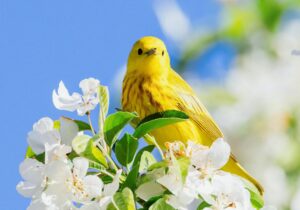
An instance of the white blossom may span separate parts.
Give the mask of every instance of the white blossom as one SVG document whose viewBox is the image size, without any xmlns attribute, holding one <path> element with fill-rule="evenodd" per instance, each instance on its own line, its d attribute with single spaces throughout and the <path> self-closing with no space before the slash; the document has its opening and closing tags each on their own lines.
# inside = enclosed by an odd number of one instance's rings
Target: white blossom
<svg viewBox="0 0 300 210">
<path fill-rule="evenodd" d="M 45 146 L 46 143 L 51 144 L 60 142 L 60 135 L 58 130 L 54 129 L 54 124 L 53 120 L 47 117 L 45 117 L 36 122 L 33 126 L 33 130 L 28 133 L 28 135 L 27 140 L 29 145 L 35 153 L 35 154 L 39 154 L 43 152 L 44 152 Z"/>
<path fill-rule="evenodd" d="M 116 193 L 119 188 L 119 179 L 122 171 L 120 170 L 118 170 L 114 178 L 113 177 L 113 182 L 105 185 L 104 184 L 102 190 L 100 190 L 98 195 L 99 196 L 95 197 L 95 200 L 87 203 L 79 209 L 82 210 L 106 210 L 107 207 L 111 202 L 115 193 Z"/>
<path fill-rule="evenodd" d="M 44 164 L 34 159 L 28 158 L 27 158 L 20 164 L 19 169 L 19 171 L 22 177 L 25 181 L 21 181 L 17 186 L 17 191 L 25 197 L 32 197 L 36 196 L 42 192 L 45 186 L 46 182 L 44 172 L 45 168 Z"/>
<path fill-rule="evenodd" d="M 211 175 L 215 172 L 221 168 L 228 162 L 230 155 L 230 146 L 224 140 L 220 138 L 213 142 L 213 143 L 210 147 L 206 147 L 199 144 L 197 144 L 191 141 L 188 142 L 187 150 L 186 151 L 188 157 L 189 155 L 191 159 L 191 163 L 196 169 L 200 169 L 203 174 Z"/>
<path fill-rule="evenodd" d="M 237 177 L 227 174 L 225 175 L 219 175 L 215 176 L 212 180 L 212 184 L 213 190 L 211 194 L 203 195 L 202 196 L 206 202 L 212 206 L 204 208 L 204 210 L 232 210 L 236 209 L 241 210 L 255 210 L 251 205 L 250 200 L 250 195 L 249 191 L 244 188 L 243 184 Z"/>
<path fill-rule="evenodd" d="M 70 146 L 73 139 L 78 133 L 78 127 L 72 120 L 65 118 L 61 118 L 60 121 L 60 128 L 59 130 L 55 128 L 54 129 L 54 124 L 53 120 L 47 117 L 45 117 L 36 122 L 33 126 L 33 130 L 28 133 L 28 135 L 27 140 L 29 145 L 34 152 L 36 154 L 40 154 L 44 152 L 45 150 L 45 145 L 60 144 L 60 143 L 65 144 Z"/>
<path fill-rule="evenodd" d="M 65 205 L 65 203 L 69 201 L 80 202 L 86 202 L 99 195 L 100 195 L 103 186 L 103 182 L 95 175 L 87 175 L 89 164 L 88 160 L 84 158 L 78 157 L 73 159 L 73 166 L 67 163 L 60 161 L 53 161 L 47 166 L 46 175 L 49 178 L 50 182 L 45 192 L 48 196 L 50 195 L 54 197 L 54 201 L 58 206 Z"/>
<path fill-rule="evenodd" d="M 168 173 L 165 175 L 157 179 L 157 182 L 167 188 L 172 194 L 167 201 L 170 205 L 177 209 L 183 210 L 188 208 L 188 205 L 192 203 L 199 195 L 206 196 L 215 191 L 215 187 L 218 179 L 221 175 L 225 177 L 230 175 L 220 170 L 228 161 L 230 154 L 230 146 L 222 139 L 218 139 L 209 147 L 208 147 L 189 141 L 186 148 L 182 143 L 178 142 L 169 143 L 166 145 L 168 150 L 166 157 L 172 160 L 175 157 L 180 157 L 184 156 L 189 157 L 191 162 L 189 167 L 188 174 L 184 183 L 182 181 L 181 173 L 176 166 L 171 164 L 168 168 Z M 245 190 L 241 184 L 241 189 Z M 233 183 L 226 183 L 229 185 Z"/>
<path fill-rule="evenodd" d="M 57 93 L 54 89 L 53 92 L 52 97 L 54 106 L 58 109 L 63 110 L 69 111 L 73 112 L 73 111 L 77 110 L 77 113 L 82 116 L 83 115 L 92 110 L 96 107 L 99 102 L 97 95 L 98 89 L 100 82 L 97 80 L 93 78 L 89 78 L 81 81 L 79 85 L 83 93 L 83 95 L 80 94 L 75 92 L 71 96 L 69 93 L 67 89 L 62 81 L 59 83 L 59 87 Z"/>
</svg>

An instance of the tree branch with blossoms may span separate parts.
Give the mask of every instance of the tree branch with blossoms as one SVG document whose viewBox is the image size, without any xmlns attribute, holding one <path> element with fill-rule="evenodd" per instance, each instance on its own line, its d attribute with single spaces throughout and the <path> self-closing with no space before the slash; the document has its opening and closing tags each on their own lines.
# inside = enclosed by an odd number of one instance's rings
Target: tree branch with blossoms
<svg viewBox="0 0 300 210">
<path fill-rule="evenodd" d="M 133 210 L 137 209 L 144 210 L 172 210 L 177 209 L 181 210 L 194 209 L 200 210 L 233 209 L 265 209 L 262 198 L 256 188 L 242 178 L 221 170 L 228 160 L 230 155 L 230 146 L 222 139 L 218 139 L 209 147 L 196 144 L 191 141 L 186 145 L 180 142 L 167 142 L 165 152 L 158 145 L 149 132 L 158 128 L 187 120 L 188 116 L 182 112 L 174 110 L 169 110 L 151 115 L 141 120 L 136 113 L 126 112 L 120 110 L 108 115 L 109 99 L 109 92 L 107 86 L 102 86 L 98 80 L 93 78 L 89 78 L 80 81 L 81 94 L 77 92 L 70 94 L 63 82 L 59 83 L 58 91 L 54 90 L 52 96 L 54 105 L 58 110 L 77 111 L 79 116 L 87 115 L 88 122 L 62 117 L 57 120 L 45 117 L 36 122 L 27 137 L 28 147 L 25 159 L 20 165 L 19 169 L 23 180 L 17 186 L 17 192 L 31 200 L 28 210 L 68 209 L 73 210 Z M 92 125 L 91 114 L 99 104 L 100 109 L 97 129 Z M 155 147 L 160 151 L 163 160 L 157 160 L 152 153 Z M 129 124 L 134 125 L 134 133 L 127 133 L 122 130 Z M 139 149 L 139 141 L 143 138 L 151 144 Z"/>
</svg>

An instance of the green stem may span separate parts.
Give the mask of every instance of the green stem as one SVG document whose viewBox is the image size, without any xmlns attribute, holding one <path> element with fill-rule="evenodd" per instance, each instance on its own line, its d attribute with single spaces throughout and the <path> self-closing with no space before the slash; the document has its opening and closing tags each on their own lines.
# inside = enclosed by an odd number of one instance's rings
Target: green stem
<svg viewBox="0 0 300 210">
<path fill-rule="evenodd" d="M 91 129 L 91 130 L 94 136 L 96 134 L 92 124 L 90 113 L 89 111 L 87 114 L 88 119 Z"/>
<path fill-rule="evenodd" d="M 102 173 L 107 175 L 111 177 L 112 178 L 114 178 L 114 175 L 105 170 L 100 170 L 100 173 Z"/>
<path fill-rule="evenodd" d="M 97 143 L 97 145 L 103 153 L 107 159 L 108 159 L 111 164 L 112 168 L 116 171 L 118 170 L 118 168 L 110 156 L 107 152 L 108 151 L 104 150 L 104 148 L 100 145 L 102 144 Z"/>
</svg>

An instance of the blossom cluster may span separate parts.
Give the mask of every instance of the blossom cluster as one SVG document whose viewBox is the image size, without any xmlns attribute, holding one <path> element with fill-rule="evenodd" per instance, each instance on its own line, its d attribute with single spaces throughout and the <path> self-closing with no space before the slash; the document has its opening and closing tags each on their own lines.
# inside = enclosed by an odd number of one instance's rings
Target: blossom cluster
<svg viewBox="0 0 300 210">
<path fill-rule="evenodd" d="M 166 197 L 166 202 L 170 205 L 179 210 L 190 209 L 196 209 L 202 201 L 205 210 L 222 209 L 243 209 L 247 210 L 254 209 L 250 202 L 250 194 L 242 180 L 238 177 L 220 170 L 228 161 L 230 154 L 230 147 L 223 139 L 219 139 L 214 142 L 210 148 L 189 141 L 187 147 L 181 142 L 167 143 L 168 150 L 166 153 L 166 158 L 168 173 L 163 173 L 163 167 L 152 171 L 150 176 L 155 175 L 156 183 L 152 183 L 152 190 L 145 194 L 146 189 L 149 184 L 148 182 L 142 185 L 138 188 L 137 195 L 146 200 L 154 196 L 153 192 L 159 192 L 159 188 L 163 191 L 166 189 L 172 193 Z"/>
<path fill-rule="evenodd" d="M 173 110 L 167 110 L 169 118 L 164 117 L 163 119 L 156 114 L 141 121 L 135 128 L 133 134 L 122 132 L 123 128 L 129 123 L 133 124 L 139 119 L 136 113 L 120 111 L 107 115 L 108 109 L 108 89 L 97 80 L 92 77 L 81 81 L 79 86 L 82 90 L 82 94 L 74 93 L 70 95 L 64 84 L 60 82 L 58 91 L 53 91 L 53 103 L 57 109 L 69 111 L 77 111 L 79 116 L 87 115 L 88 122 L 62 117 L 58 120 L 45 117 L 36 122 L 27 137 L 28 147 L 25 160 L 20 164 L 20 173 L 23 179 L 17 186 L 17 191 L 23 196 L 32 199 L 28 210 L 65 210 L 69 209 L 92 210 L 134 210 L 138 208 L 154 210 L 165 209 L 191 210 L 196 209 L 212 210 L 233 209 L 246 210 L 263 209 L 263 199 L 253 185 L 237 176 L 221 170 L 230 158 L 230 146 L 222 139 L 218 139 L 209 147 L 198 144 L 193 141 L 189 141 L 185 144 L 180 141 L 167 142 L 164 151 L 148 133 L 152 130 L 157 128 L 161 119 L 165 125 L 187 120 L 187 116 L 181 112 Z M 100 105 L 98 132 L 92 125 L 91 114 L 98 104 Z M 142 137 L 152 144 L 138 150 L 139 142 Z M 156 157 L 151 153 L 155 147 L 160 151 L 161 157 Z M 146 122 L 148 126 L 143 126 Z"/>
</svg>

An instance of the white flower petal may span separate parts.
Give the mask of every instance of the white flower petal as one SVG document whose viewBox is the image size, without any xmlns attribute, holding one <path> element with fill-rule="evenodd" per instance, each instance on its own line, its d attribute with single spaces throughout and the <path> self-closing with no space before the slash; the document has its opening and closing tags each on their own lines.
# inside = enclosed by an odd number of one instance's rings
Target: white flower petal
<svg viewBox="0 0 300 210">
<path fill-rule="evenodd" d="M 229 159 L 230 153 L 230 147 L 228 143 L 227 143 L 222 139 L 217 139 L 212 145 L 209 151 L 208 158 L 208 160 L 212 167 L 216 169 L 219 169 L 227 163 Z"/>
<path fill-rule="evenodd" d="M 173 207 L 174 209 L 179 210 L 188 210 L 186 206 L 182 204 L 178 198 L 179 198 L 179 197 L 172 195 L 170 195 L 166 201 L 166 203 Z"/>
<path fill-rule="evenodd" d="M 37 122 L 33 125 L 33 131 L 38 131 L 36 132 L 43 133 L 49 131 L 53 129 L 54 123 L 52 119 L 48 117 L 43 117 L 45 118 L 42 118 Z"/>
<path fill-rule="evenodd" d="M 66 163 L 60 160 L 54 160 L 56 161 L 52 161 L 46 165 L 45 174 L 51 181 L 60 182 L 64 182 L 69 179 L 73 177 L 72 176 L 71 170 L 69 164 Z"/>
<path fill-rule="evenodd" d="M 60 131 L 61 139 L 62 143 L 67 145 L 70 146 L 72 145 L 72 140 L 78 135 L 79 129 L 76 123 L 72 120 L 67 118 L 62 117 L 59 119 L 60 123 Z"/>
<path fill-rule="evenodd" d="M 54 129 L 53 125 L 54 125 L 53 121 L 49 118 L 43 118 L 33 125 L 33 130 L 28 133 L 27 140 L 30 147 L 31 147 L 35 154 L 39 154 L 44 153 L 45 149 L 44 147 L 45 143 L 52 144 L 60 142 L 60 136 L 58 131 Z"/>
<path fill-rule="evenodd" d="M 100 84 L 99 80 L 98 80 L 94 78 L 87 78 L 89 79 L 85 79 L 80 82 L 79 87 L 81 88 L 84 95 L 92 95 L 97 93 L 98 89 L 98 88 Z"/>
<path fill-rule="evenodd" d="M 183 186 L 181 180 L 181 178 L 178 174 L 176 170 L 174 167 L 170 167 L 168 173 L 162 177 L 158 178 L 157 181 L 159 183 L 165 187 L 175 195 L 177 195 L 182 188 Z"/>
<path fill-rule="evenodd" d="M 34 200 L 32 201 L 27 209 L 28 210 L 59 210 L 59 208 L 53 205 L 49 206 L 46 205 L 46 203 L 45 205 L 41 199 L 37 199 L 39 200 Z"/>
<path fill-rule="evenodd" d="M 249 191 L 244 188 L 243 184 L 239 178 L 235 176 L 233 176 L 229 174 L 225 174 L 221 175 L 217 175 L 213 177 L 212 181 L 213 191 L 211 195 L 206 195 L 201 197 L 207 202 L 216 208 L 223 208 L 228 207 L 228 204 L 233 204 L 237 207 L 234 209 L 245 209 L 249 210 L 254 208 L 251 207 L 250 199 L 250 195 Z"/>
<path fill-rule="evenodd" d="M 21 175 L 24 180 L 29 181 L 36 184 L 40 183 L 43 181 L 44 169 L 44 164 L 36 160 L 36 159 L 27 158 L 20 164 L 19 169 L 19 171 Z"/>
<path fill-rule="evenodd" d="M 89 166 L 89 161 L 85 158 L 79 157 L 77 157 L 73 159 L 73 162 L 74 166 L 73 171 L 74 175 L 78 177 L 79 178 L 84 178 L 87 173 Z"/>
<path fill-rule="evenodd" d="M 29 198 L 33 196 L 39 192 L 40 192 L 41 187 L 36 185 L 30 182 L 25 181 L 27 182 L 20 181 L 22 182 L 19 182 L 16 188 L 19 194 L 20 194 L 25 197 Z"/>
<path fill-rule="evenodd" d="M 106 196 L 113 196 L 115 194 L 119 187 L 119 179 L 122 172 L 122 170 L 118 170 L 114 178 L 112 183 L 108 184 L 105 185 L 103 190 L 103 194 Z"/>
<path fill-rule="evenodd" d="M 82 96 L 83 102 L 84 103 L 81 103 L 77 110 L 78 115 L 82 116 L 86 114 L 88 112 L 92 110 L 96 107 L 99 102 L 99 101 L 98 97 L 94 94 L 95 95 L 86 95 Z"/>
<path fill-rule="evenodd" d="M 56 180 L 47 186 L 47 187 L 43 193 L 46 196 L 43 199 L 44 204 L 46 201 L 50 203 L 50 204 L 54 204 L 60 208 L 61 209 L 71 209 L 66 207 L 74 206 L 72 204 L 73 198 L 71 190 L 71 184 L 70 186 L 71 180 L 70 182 L 66 182 L 66 180 Z"/>
<path fill-rule="evenodd" d="M 101 199 L 99 202 L 100 210 L 107 210 L 107 207 L 112 200 L 112 197 L 110 196 L 106 196 L 102 198 Z"/>
<path fill-rule="evenodd" d="M 59 83 L 58 93 L 57 94 L 55 90 L 53 90 L 52 97 L 53 103 L 56 108 L 60 110 L 73 111 L 75 111 L 82 102 L 81 95 L 77 93 L 73 93 L 71 96 L 62 81 Z"/>
<path fill-rule="evenodd" d="M 188 158 L 189 156 L 191 160 L 191 164 L 195 166 L 197 168 L 205 168 L 207 164 L 207 157 L 209 152 L 209 148 L 205 146 L 199 144 L 192 141 L 188 141 L 188 145 L 186 151 Z"/>
<path fill-rule="evenodd" d="M 84 190 L 88 193 L 89 196 L 93 198 L 101 195 L 103 186 L 103 183 L 101 179 L 100 180 L 97 176 L 91 175 L 87 175 L 89 176 L 84 177 L 83 182 L 84 186 Z"/>
<path fill-rule="evenodd" d="M 84 205 L 80 207 L 80 210 L 100 210 L 100 207 L 98 203 L 94 202 L 90 203 Z"/>
</svg>

